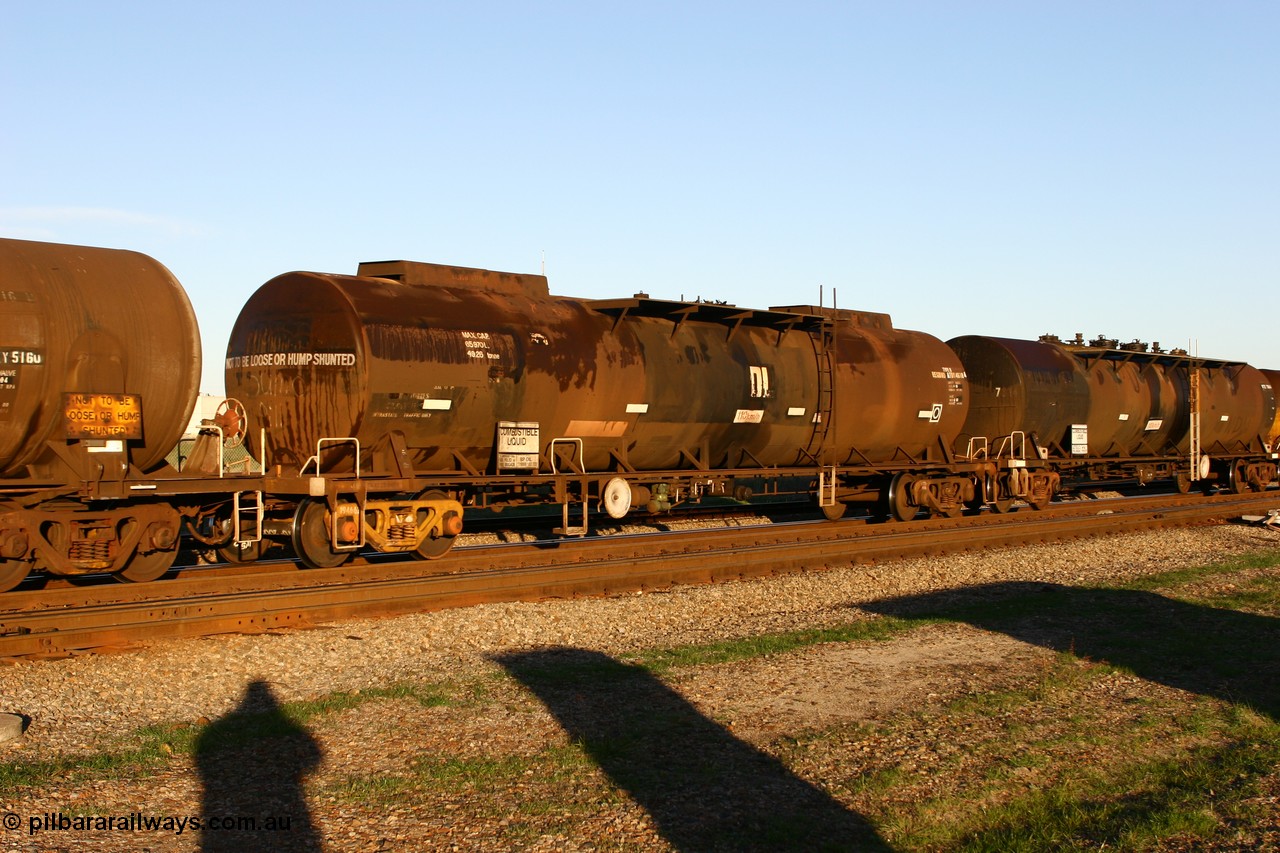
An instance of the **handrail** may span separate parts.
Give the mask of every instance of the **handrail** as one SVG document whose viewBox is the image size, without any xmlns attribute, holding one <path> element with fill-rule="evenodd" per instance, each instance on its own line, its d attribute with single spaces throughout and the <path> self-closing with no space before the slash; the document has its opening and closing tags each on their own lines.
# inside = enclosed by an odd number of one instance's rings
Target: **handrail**
<svg viewBox="0 0 1280 853">
<path fill-rule="evenodd" d="M 552 474 L 558 474 L 556 463 L 556 455 L 555 450 L 557 443 L 563 443 L 572 445 L 576 445 L 578 452 L 578 457 L 581 461 L 582 473 L 586 474 L 585 465 L 585 450 L 582 438 L 575 438 L 563 437 L 552 439 L 549 448 L 549 452 Z M 570 453 L 569 460 L 572 464 L 573 455 Z"/>
<path fill-rule="evenodd" d="M 305 461 L 299 471 L 299 475 L 304 474 L 307 468 L 314 462 L 317 476 L 321 475 L 319 460 L 325 444 L 337 445 L 344 444 L 353 444 L 355 448 L 355 475 L 358 480 L 360 476 L 361 456 L 361 448 L 359 439 L 354 437 L 333 438 L 323 437 L 317 441 L 317 453 Z"/>
<path fill-rule="evenodd" d="M 1020 430 L 1016 430 L 1006 436 L 1002 437 L 1001 442 L 997 450 L 996 458 L 1004 458 L 1006 449 L 1010 459 L 1026 460 L 1026 440 L 1025 433 Z"/>
</svg>

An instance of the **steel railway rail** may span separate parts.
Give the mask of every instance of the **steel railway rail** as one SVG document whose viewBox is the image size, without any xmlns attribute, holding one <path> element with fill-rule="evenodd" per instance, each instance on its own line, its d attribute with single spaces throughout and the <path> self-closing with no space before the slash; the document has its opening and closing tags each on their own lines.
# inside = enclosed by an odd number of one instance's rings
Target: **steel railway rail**
<svg viewBox="0 0 1280 853">
<path fill-rule="evenodd" d="M 0 657 L 45 656 L 173 638 L 310 626 L 325 622 L 468 606 L 481 603 L 596 595 L 743 578 L 985 548 L 1061 540 L 1229 518 L 1274 508 L 1280 497 L 1247 493 L 1195 500 L 1180 496 L 1081 502 L 1059 505 L 1040 513 L 1009 516 L 991 515 L 872 526 L 856 521 L 774 525 L 469 548 L 454 554 L 447 574 L 431 563 L 366 561 L 338 568 L 301 570 L 289 563 L 278 568 L 260 565 L 229 572 L 184 572 L 163 584 L 58 589 L 11 593 L 0 600 Z"/>
</svg>

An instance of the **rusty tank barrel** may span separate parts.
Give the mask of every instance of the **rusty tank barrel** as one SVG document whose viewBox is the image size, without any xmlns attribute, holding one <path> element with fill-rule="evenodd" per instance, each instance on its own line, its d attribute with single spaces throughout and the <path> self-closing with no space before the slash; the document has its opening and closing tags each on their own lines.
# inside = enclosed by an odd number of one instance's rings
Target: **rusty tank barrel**
<svg viewBox="0 0 1280 853">
<path fill-rule="evenodd" d="M 1016 431 L 1022 431 L 1030 441 L 1033 436 L 1045 448 L 1052 442 L 1069 443 L 1071 425 L 1086 422 L 1089 410 L 1089 384 L 1080 364 L 1062 349 L 1044 343 L 982 336 L 963 336 L 947 341 L 963 364 L 970 383 L 971 400 L 968 417 L 956 447 L 960 451 L 970 437 L 984 437 L 994 443 Z"/>
<path fill-rule="evenodd" d="M 1200 383 L 1201 450 L 1209 454 L 1249 451 L 1273 432 L 1277 409 L 1271 381 L 1260 371 L 1244 363 L 1190 357 L 1185 354 L 1124 350 L 1108 346 L 1086 346 L 1044 341 L 1027 341 L 967 335 L 949 342 L 962 359 L 972 384 L 973 402 L 962 440 L 973 434 L 995 440 L 1016 430 L 1037 434 L 1044 447 L 1056 442 L 1065 454 L 1097 456 L 1149 456 L 1189 452 L 1191 370 L 1197 371 Z"/>
<path fill-rule="evenodd" d="M 896 452 L 921 453 L 959 430 L 967 400 L 963 390 L 949 393 L 948 384 L 962 383 L 958 360 L 936 338 L 892 329 L 886 316 L 862 326 L 851 311 L 834 316 L 794 309 L 751 310 L 718 303 L 664 301 L 644 297 L 588 301 L 549 296 L 545 278 L 408 262 L 363 264 L 358 277 L 301 272 L 282 275 L 263 285 L 244 306 L 227 347 L 227 393 L 245 402 L 250 419 L 268 429 L 267 463 L 299 467 L 314 455 L 326 466 L 350 465 L 346 447 L 321 452 L 321 439 L 351 436 L 373 450 L 398 432 L 415 471 L 548 470 L 560 449 L 576 456 L 586 470 L 750 467 L 809 464 L 826 448 L 837 448 L 830 461 L 852 458 L 886 461 Z M 896 424 L 907 428 L 896 440 L 889 436 Z"/>
<path fill-rule="evenodd" d="M 1280 440 L 1280 370 L 1260 368 L 1277 401 L 1276 413 L 1267 435 L 1269 445 L 1274 451 L 1279 447 L 1278 440 Z"/>
<path fill-rule="evenodd" d="M 143 471 L 155 469 L 181 437 L 197 397 L 200 368 L 200 347 L 197 323 L 190 302 L 180 284 L 164 266 L 146 255 L 129 251 L 4 239 L 0 243 L 0 477 L 44 479 L 57 458 L 49 442 L 96 443 L 91 437 L 68 438 L 69 416 L 112 418 L 112 406 L 123 406 L 117 415 L 131 420 L 120 429 L 130 462 Z M 80 395 L 84 405 L 71 414 L 67 395 Z M 89 397 L 108 394 L 114 402 L 104 407 Z M 105 438 L 111 438 L 112 429 L 100 429 Z"/>
<path fill-rule="evenodd" d="M 1270 381 L 1261 371 L 1247 364 L 1197 359 L 1201 376 L 1201 448 L 1206 453 L 1236 452 L 1251 448 L 1266 440 L 1276 418 L 1276 401 Z M 1178 447 L 1183 451 L 1190 445 L 1184 440 Z"/>
<path fill-rule="evenodd" d="M 903 454 L 918 460 L 952 445 L 965 422 L 970 404 L 969 383 L 958 355 L 946 344 L 928 333 L 894 328 L 888 314 L 801 305 L 774 310 L 818 314 L 831 320 L 832 348 L 830 365 L 833 371 L 835 410 L 829 443 L 835 463 L 852 466 L 873 462 L 903 461 Z"/>
</svg>

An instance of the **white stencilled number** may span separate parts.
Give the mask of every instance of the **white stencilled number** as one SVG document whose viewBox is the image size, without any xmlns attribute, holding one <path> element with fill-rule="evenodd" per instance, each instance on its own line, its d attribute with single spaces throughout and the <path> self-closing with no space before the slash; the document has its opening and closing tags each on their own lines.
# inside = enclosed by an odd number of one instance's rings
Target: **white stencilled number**
<svg viewBox="0 0 1280 853">
<path fill-rule="evenodd" d="M 749 366 L 750 373 L 751 395 L 752 398 L 768 398 L 770 395 L 770 384 L 768 368 L 764 366 Z"/>
</svg>

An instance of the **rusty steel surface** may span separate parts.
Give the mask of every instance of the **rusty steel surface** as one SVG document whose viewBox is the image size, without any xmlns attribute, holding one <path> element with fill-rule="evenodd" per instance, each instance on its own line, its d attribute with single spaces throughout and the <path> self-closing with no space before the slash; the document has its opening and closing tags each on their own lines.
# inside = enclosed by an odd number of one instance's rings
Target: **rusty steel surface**
<svg viewBox="0 0 1280 853">
<path fill-rule="evenodd" d="M 1280 437 L 1280 370 L 1260 368 L 1263 375 L 1270 386 L 1277 402 L 1276 414 L 1267 434 L 1269 446 L 1274 449 L 1278 447 L 1277 441 Z"/>
<path fill-rule="evenodd" d="M 835 408 L 829 440 L 832 461 L 843 466 L 885 461 L 906 456 L 921 459 L 931 450 L 954 442 L 968 416 L 970 404 L 969 384 L 961 361 L 950 347 L 928 333 L 894 328 L 888 314 L 802 306 L 774 310 L 820 313 L 834 322 L 834 388 Z"/>
<path fill-rule="evenodd" d="M 689 533 L 617 537 L 466 550 L 452 556 L 448 573 L 406 575 L 404 563 L 304 571 L 288 568 L 276 573 L 264 566 L 227 573 L 193 572 L 160 585 L 103 587 L 96 597 L 79 588 L 13 593 L 0 600 L 0 656 L 29 656 L 227 632 L 252 632 L 281 627 L 302 627 L 330 621 L 468 606 L 480 603 L 604 594 L 824 568 L 913 556 L 1073 538 L 1086 535 L 1195 523 L 1274 507 L 1280 495 L 1222 495 L 1208 502 L 1179 496 L 1070 503 L 1042 513 L 944 519 L 910 524 L 870 525 L 854 522 L 736 528 Z"/>
<path fill-rule="evenodd" d="M 1197 368 L 1201 375 L 1201 447 L 1211 452 L 1217 447 L 1225 451 L 1240 448 L 1269 433 L 1276 417 L 1276 403 L 1274 393 L 1269 381 L 1261 371 L 1247 364 Z M 1189 446 L 1188 440 L 1184 440 L 1178 443 L 1178 452 L 1185 452 Z"/>
<path fill-rule="evenodd" d="M 69 407 L 72 419 L 80 417 L 79 443 L 141 435 L 127 442 L 128 461 L 144 472 L 159 467 L 184 430 L 195 402 L 200 372 L 200 346 L 196 318 L 184 291 L 166 267 L 144 255 L 129 251 L 0 239 L 0 422 L 0 478 L 58 480 L 60 459 L 46 443 L 66 436 Z M 126 394 L 141 411 L 141 425 L 133 422 Z M 85 425 L 85 417 L 96 417 L 97 431 Z M 116 412 L 125 420 L 112 424 L 110 412 Z"/>
<path fill-rule="evenodd" d="M 1090 401 L 1086 422 L 1089 428 L 1088 443 L 1091 455 L 1128 455 L 1146 435 L 1152 412 L 1156 411 L 1153 400 L 1164 399 L 1155 389 L 1140 365 L 1130 362 L 1119 364 L 1099 359 L 1085 365 Z"/>
<path fill-rule="evenodd" d="M 1085 423 L 1089 412 L 1089 385 L 1081 366 L 1075 359 L 1060 349 L 1044 343 L 982 336 L 963 336 L 947 341 L 962 362 L 970 383 L 971 402 L 968 419 L 963 428 L 956 450 L 962 450 L 970 437 L 985 437 L 992 440 L 1020 429 L 1030 437 L 1034 432 L 1043 442 L 1064 441 L 1074 423 Z"/>
<path fill-rule="evenodd" d="M 964 336 L 949 341 L 964 363 L 970 379 L 973 404 L 962 437 L 1007 435 L 1013 428 L 1037 434 L 1042 446 L 1056 443 L 1068 454 L 1072 453 L 1072 428 L 1087 425 L 1087 442 L 1081 455 L 1106 456 L 1185 454 L 1189 451 L 1190 379 L 1192 370 L 1199 376 L 1201 449 L 1212 454 L 1265 450 L 1261 444 L 1275 427 L 1277 408 L 1271 380 L 1260 370 L 1239 362 L 1194 358 L 1181 354 L 1066 345 L 1059 342 L 1027 341 L 978 336 Z"/>
<path fill-rule="evenodd" d="M 1103 410 L 1102 415 L 1137 413 L 1133 420 L 1146 420 L 1146 429 L 1129 444 L 1118 444 L 1121 451 L 1141 446 L 1146 453 L 1157 453 L 1167 449 L 1180 455 L 1190 451 L 1190 388 L 1192 371 L 1199 377 L 1201 441 L 1202 452 L 1229 453 L 1261 448 L 1277 416 L 1275 395 L 1269 379 L 1262 372 L 1244 363 L 1194 357 L 1186 354 L 1108 349 L 1056 344 L 1088 366 L 1095 392 L 1123 372 L 1143 380 L 1132 393 L 1126 393 L 1131 386 L 1122 385 L 1114 408 Z M 1095 423 L 1101 435 L 1110 427 L 1101 422 L 1096 409 L 1092 409 L 1089 422 L 1091 445 Z"/>
<path fill-rule="evenodd" d="M 756 310 L 715 303 L 671 302 L 646 298 L 589 301 L 547 296 L 544 278 L 399 262 L 363 265 L 363 277 L 292 272 L 265 283 L 243 308 L 227 347 L 227 393 L 245 402 L 251 420 L 268 430 L 267 464 L 296 468 L 314 454 L 321 437 L 352 436 L 374 449 L 393 431 L 402 432 L 414 471 L 496 473 L 505 470 L 547 470 L 553 438 L 581 442 L 580 466 L 595 471 L 778 466 L 812 462 L 826 444 L 831 460 L 885 461 L 902 452 L 914 454 L 956 435 L 969 403 L 959 361 L 940 341 L 923 333 L 894 330 L 887 316 L 810 308 Z M 501 423 L 532 444 L 533 457 L 523 457 L 499 445 Z M 348 446 L 325 453 L 322 467 L 335 472 L 351 466 Z"/>
</svg>

